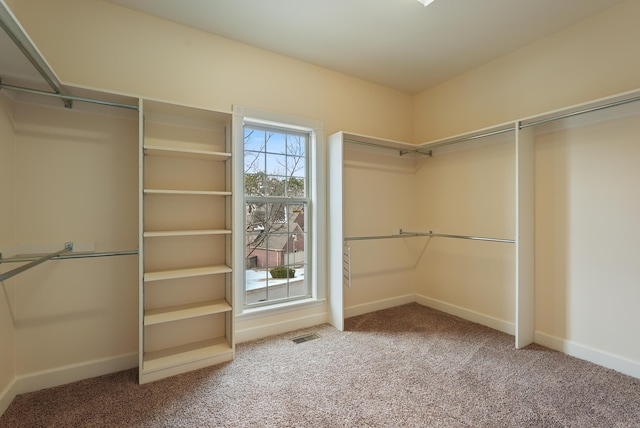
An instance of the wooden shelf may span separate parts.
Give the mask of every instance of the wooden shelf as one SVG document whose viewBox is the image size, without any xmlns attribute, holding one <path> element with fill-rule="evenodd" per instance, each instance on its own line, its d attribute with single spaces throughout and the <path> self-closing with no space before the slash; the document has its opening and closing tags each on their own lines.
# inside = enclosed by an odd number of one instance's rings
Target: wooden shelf
<svg viewBox="0 0 640 428">
<path fill-rule="evenodd" d="M 144 155 L 192 159 L 222 161 L 228 160 L 231 156 L 231 153 L 201 150 L 171 147 L 144 145 Z"/>
<path fill-rule="evenodd" d="M 233 231 L 226 229 L 201 229 L 199 230 L 179 230 L 157 231 L 145 231 L 143 234 L 144 238 L 157 237 L 188 236 L 213 235 L 220 235 L 231 234 Z"/>
<path fill-rule="evenodd" d="M 163 370 L 178 366 L 216 357 L 228 356 L 228 359 L 232 359 L 233 349 L 224 337 L 214 339 L 162 350 L 151 352 L 145 352 L 143 362 L 143 374 L 147 374 L 154 371 Z"/>
<path fill-rule="evenodd" d="M 144 383 L 232 360 L 235 352 L 232 327 L 233 301 L 231 231 L 232 193 L 232 159 L 230 135 L 232 114 L 148 100 L 143 100 L 142 107 L 145 118 L 142 124 L 140 147 L 139 238 L 142 257 L 139 296 L 142 305 L 139 315 L 139 382 Z"/>
<path fill-rule="evenodd" d="M 145 311 L 144 324 L 146 326 L 174 321 L 226 312 L 230 312 L 232 309 L 230 304 L 224 299 L 208 301 L 173 306 L 164 308 L 153 309 Z"/>
<path fill-rule="evenodd" d="M 197 195 L 220 196 L 230 196 L 233 194 L 228 191 L 217 191 L 195 190 L 186 190 L 164 189 L 143 189 L 144 194 L 172 195 Z"/>
<path fill-rule="evenodd" d="M 228 273 L 232 272 L 232 269 L 226 265 L 216 265 L 214 266 L 197 267 L 164 271 L 146 272 L 144 274 L 144 282 L 148 282 L 180 278 L 184 278 L 207 275 L 212 275 Z"/>
</svg>

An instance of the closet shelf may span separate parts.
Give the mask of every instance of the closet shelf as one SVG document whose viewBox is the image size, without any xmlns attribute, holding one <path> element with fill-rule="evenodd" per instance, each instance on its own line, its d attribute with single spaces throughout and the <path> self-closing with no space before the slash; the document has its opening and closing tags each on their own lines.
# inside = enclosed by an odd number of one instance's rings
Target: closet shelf
<svg viewBox="0 0 640 428">
<path fill-rule="evenodd" d="M 144 194 L 171 195 L 197 195 L 220 196 L 230 196 L 233 194 L 228 191 L 218 191 L 196 190 L 186 190 L 164 189 L 144 189 Z"/>
<path fill-rule="evenodd" d="M 226 229 L 201 229 L 199 230 L 178 230 L 156 231 L 145 231 L 143 234 L 144 238 L 157 237 L 189 236 L 208 235 L 222 235 L 231 234 L 233 231 Z"/>
<path fill-rule="evenodd" d="M 145 120 L 141 121 L 139 156 L 139 243 L 141 250 L 139 297 L 141 303 L 139 314 L 139 383 L 146 383 L 200 368 L 233 360 L 235 353 L 233 336 L 232 217 L 233 197 L 232 190 L 233 176 L 231 132 L 233 115 L 229 114 L 142 99 L 141 105 Z"/>
<path fill-rule="evenodd" d="M 147 145 L 143 146 L 145 155 L 156 156 L 180 158 L 220 161 L 224 161 L 231 158 L 231 153 L 182 148 L 174 147 L 170 147 Z"/>
<path fill-rule="evenodd" d="M 145 326 L 181 320 L 220 313 L 229 312 L 232 310 L 231 305 L 223 298 L 218 300 L 207 301 L 154 309 L 145 310 L 144 323 Z"/>
<path fill-rule="evenodd" d="M 148 374 L 155 371 L 167 369 L 208 359 L 226 357 L 225 359 L 230 359 L 233 354 L 233 350 L 225 338 L 224 337 L 161 350 L 152 352 L 144 352 L 142 374 Z"/>
<path fill-rule="evenodd" d="M 147 272 L 144 273 L 144 282 L 148 282 L 181 278 L 195 277 L 198 276 L 222 274 L 232 272 L 232 269 L 226 265 L 216 265 L 212 266 L 198 267 L 163 271 Z"/>
</svg>

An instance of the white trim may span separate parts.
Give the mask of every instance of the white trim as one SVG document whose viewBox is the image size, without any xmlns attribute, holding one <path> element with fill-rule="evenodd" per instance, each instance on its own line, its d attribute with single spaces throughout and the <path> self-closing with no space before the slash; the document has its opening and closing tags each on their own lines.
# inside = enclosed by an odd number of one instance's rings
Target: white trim
<svg viewBox="0 0 640 428">
<path fill-rule="evenodd" d="M 236 344 L 280 334 L 296 330 L 315 326 L 327 323 L 328 316 L 327 312 L 323 312 L 297 318 L 265 324 L 255 327 L 251 327 L 243 329 L 239 328 L 238 323 L 236 323 L 236 328 L 234 336 Z"/>
<path fill-rule="evenodd" d="M 326 297 L 325 283 L 326 257 L 324 249 L 327 243 L 324 234 L 326 222 L 326 187 L 325 183 L 326 157 L 322 122 L 278 113 L 264 111 L 233 105 L 233 138 L 234 168 L 236 178 L 243 176 L 244 166 L 244 122 L 306 132 L 310 133 L 308 151 L 312 160 L 308 164 L 307 178 L 310 194 L 306 199 L 310 210 L 310 223 L 308 251 L 309 271 L 305 276 L 310 283 L 312 298 L 322 302 Z M 234 204 L 233 229 L 243 231 L 234 235 L 233 241 L 234 247 L 234 312 L 239 315 L 250 310 L 244 307 L 245 270 L 244 237 L 245 224 L 244 209 L 244 184 L 242 179 L 235 179 L 233 191 L 236 196 Z"/>
<path fill-rule="evenodd" d="M 105 358 L 63 366 L 15 377 L 12 381 L 0 394 L 0 416 L 6 411 L 16 396 L 27 393 L 67 384 L 78 381 L 134 368 L 138 366 L 138 352 L 118 356 Z"/>
<path fill-rule="evenodd" d="M 16 377 L 14 384 L 14 391 L 17 395 L 62 385 L 78 381 L 134 368 L 138 366 L 138 352 L 118 356 L 105 358 L 58 367 Z"/>
<path fill-rule="evenodd" d="M 537 331 L 535 333 L 535 343 L 540 345 L 589 362 L 614 370 L 633 377 L 640 378 L 640 361 L 636 361 L 598 349 L 577 343 L 569 340 L 563 339 Z"/>
<path fill-rule="evenodd" d="M 416 295 L 416 302 L 422 305 L 465 319 L 511 335 L 515 335 L 515 323 L 496 318 L 477 312 L 458 306 L 424 296 L 420 295 Z"/>
<path fill-rule="evenodd" d="M 16 382 L 14 378 L 0 394 L 0 418 L 8 408 L 12 402 L 18 394 L 16 391 Z"/>
<path fill-rule="evenodd" d="M 344 330 L 344 272 L 343 209 L 343 200 L 344 196 L 343 187 L 343 156 L 344 147 L 343 134 L 339 132 L 328 137 L 327 144 L 327 206 L 326 215 L 328 227 L 326 237 L 328 244 L 326 248 L 327 266 L 327 291 L 329 303 L 329 323 L 339 330 Z"/>
<path fill-rule="evenodd" d="M 515 281 L 515 338 L 516 348 L 522 348 L 534 342 L 535 318 L 535 258 L 534 221 L 535 203 L 534 199 L 535 189 L 534 145 L 533 128 L 517 129 L 515 140 L 515 163 L 516 179 L 515 206 L 516 246 L 515 265 L 516 270 Z"/>
<path fill-rule="evenodd" d="M 397 297 L 385 299 L 367 303 L 344 308 L 344 318 L 348 318 L 373 312 L 416 302 L 416 295 L 405 295 Z"/>
<path fill-rule="evenodd" d="M 300 310 L 305 310 L 323 306 L 327 303 L 325 299 L 317 299 L 309 298 L 309 299 L 289 301 L 278 304 L 276 304 L 248 309 L 243 312 L 236 314 L 235 319 L 240 322 L 263 318 L 267 316 L 274 316 Z"/>
</svg>

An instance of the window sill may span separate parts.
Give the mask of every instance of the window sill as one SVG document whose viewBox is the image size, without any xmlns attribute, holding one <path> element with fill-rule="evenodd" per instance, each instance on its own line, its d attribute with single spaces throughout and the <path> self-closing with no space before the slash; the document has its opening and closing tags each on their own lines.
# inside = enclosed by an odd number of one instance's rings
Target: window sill
<svg viewBox="0 0 640 428">
<path fill-rule="evenodd" d="M 272 316 L 286 313 L 305 309 L 309 309 L 319 307 L 326 305 L 326 299 L 318 299 L 310 298 L 308 299 L 294 301 L 248 309 L 244 309 L 242 313 L 236 314 L 235 318 L 239 320 L 248 320 L 262 318 L 260 317 Z"/>
</svg>

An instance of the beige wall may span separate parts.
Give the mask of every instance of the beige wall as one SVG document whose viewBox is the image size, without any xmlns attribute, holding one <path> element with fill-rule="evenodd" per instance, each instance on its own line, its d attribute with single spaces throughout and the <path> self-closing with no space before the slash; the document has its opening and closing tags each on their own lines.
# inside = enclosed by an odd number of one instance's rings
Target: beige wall
<svg viewBox="0 0 640 428">
<path fill-rule="evenodd" d="M 324 121 L 326 135 L 341 130 L 399 140 L 420 142 L 480 128 L 622 91 L 640 87 L 640 59 L 635 50 L 640 34 L 640 0 L 631 0 L 564 31 L 483 66 L 414 97 L 321 68 L 133 12 L 96 0 L 22 0 L 14 5 L 18 17 L 63 82 L 227 111 L 235 104 Z M 122 119 L 69 119 L 64 111 L 20 106 L 19 165 L 17 212 L 17 242 L 84 240 L 96 241 L 99 249 L 136 247 L 137 184 L 135 123 Z M 589 211 L 597 224 L 616 222 L 634 228 L 629 218 L 594 207 L 584 193 L 594 184 L 586 172 L 600 164 L 596 153 L 566 162 L 566 147 L 576 152 L 573 133 L 560 136 L 569 146 L 552 146 L 550 136 L 540 136 L 536 148 L 538 199 L 536 228 L 561 235 L 537 235 L 539 253 L 549 241 L 562 262 L 556 271 L 547 253 L 536 254 L 545 264 L 536 266 L 536 275 L 552 279 L 553 286 L 537 282 L 537 327 L 542 333 L 605 350 L 639 361 L 640 351 L 622 337 L 640 322 L 629 305 L 640 297 L 630 284 L 635 276 L 632 265 L 624 264 L 625 274 L 601 270 L 618 278 L 611 294 L 604 297 L 596 282 L 572 280 L 586 264 L 576 264 L 570 251 L 590 236 L 582 214 Z M 20 302 L 24 302 L 16 328 L 20 374 L 137 350 L 137 264 L 133 257 L 99 261 L 56 262 L 21 277 Z M 402 207 L 397 213 L 376 212 L 375 225 L 387 230 L 414 222 L 421 226 L 445 232 L 513 236 L 511 201 L 512 172 L 501 164 L 511 154 L 508 144 L 478 151 L 452 153 L 427 161 L 413 179 L 351 165 L 345 174 L 357 195 L 346 208 L 352 213 L 360 212 L 356 202 L 382 194 L 382 208 Z M 455 250 L 476 263 L 469 272 L 456 271 L 455 278 L 437 274 L 437 280 L 390 292 L 388 281 L 381 281 L 364 294 L 356 290 L 346 296 L 347 307 L 411 290 L 506 321 L 513 320 L 513 297 L 507 285 L 512 272 L 505 262 L 511 255 L 505 248 L 475 254 L 435 240 L 429 244 L 430 260 L 441 260 L 440 273 L 461 265 L 450 257 Z M 479 284 L 489 292 L 460 288 L 474 270 L 500 276 L 499 282 Z M 472 220 L 460 216 L 485 207 L 476 187 L 498 185 L 497 194 L 488 198 L 497 211 L 484 211 Z M 347 217 L 345 234 L 370 233 L 362 228 L 374 220 L 359 221 Z M 554 193 L 566 188 L 567 176 L 577 203 L 570 206 L 554 203 L 571 195 Z M 549 182 L 546 169 L 560 163 L 559 181 Z M 590 318 L 605 298 L 604 324 Z M 616 201 L 631 213 L 639 208 L 618 195 Z M 368 258 L 385 269 L 382 250 Z M 614 255 L 635 254 L 627 241 Z M 635 182 L 639 178 L 629 171 L 621 183 Z M 0 322 L 0 339 L 13 336 Z M 616 176 L 615 161 L 602 172 Z M 416 212 L 411 192 L 422 195 Z M 620 182 L 595 182 L 617 190 Z M 30 356 L 51 353 L 47 362 Z M 629 143 L 623 143 L 615 152 L 627 153 Z M 355 263 L 360 264 L 367 254 L 359 251 Z M 553 238 L 571 233 L 570 237 L 554 243 Z M 415 277 L 399 275 L 408 285 Z M 55 184 L 42 177 L 63 178 Z M 434 175 L 440 171 L 448 181 L 442 181 Z M 95 120 L 97 131 L 86 127 Z M 406 254 L 421 254 L 418 247 Z M 603 248 L 614 251 L 612 241 Z M 571 282 L 562 275 L 573 274 Z"/>
<path fill-rule="evenodd" d="M 343 205 L 344 235 L 348 237 L 387 235 L 397 232 L 400 228 L 412 228 L 416 223 L 416 212 L 413 206 L 416 187 L 415 182 L 415 160 L 409 157 L 399 158 L 396 151 L 384 151 L 380 153 L 372 153 L 370 149 L 363 150 L 359 145 L 346 144 L 344 155 L 343 187 L 344 191 Z M 415 246 L 405 240 L 370 240 L 348 242 L 351 249 L 351 265 L 352 287 L 344 289 L 344 305 L 347 316 L 359 306 L 380 301 L 414 294 Z"/>
<path fill-rule="evenodd" d="M 640 154 L 640 105 L 631 105 L 556 123 L 539 129 L 536 138 L 535 225 L 536 331 L 554 338 L 560 338 L 640 362 L 640 344 L 637 340 L 640 317 L 636 304 L 640 301 L 640 265 L 638 259 L 640 197 L 636 185 L 640 180 L 640 170 L 636 164 Z"/>
<path fill-rule="evenodd" d="M 341 130 L 399 140 L 409 141 L 411 137 L 411 96 L 338 73 L 209 34 L 157 19 L 97 0 L 23 0 L 16 5 L 16 14 L 34 41 L 62 80 L 75 84 L 210 108 L 229 112 L 232 105 L 241 105 L 323 121 L 326 135 Z"/>
<path fill-rule="evenodd" d="M 16 130 L 15 185 L 16 241 L 22 245 L 56 251 L 69 241 L 77 245 L 94 244 L 96 252 L 137 249 L 138 151 L 138 122 L 136 112 L 77 103 L 73 110 L 65 109 L 59 100 L 52 100 L 49 106 L 16 102 L 15 112 Z M 120 256 L 89 259 L 49 261 L 15 277 L 16 293 L 15 323 L 17 376 L 137 352 L 137 256 Z"/>
<path fill-rule="evenodd" d="M 515 232 L 515 173 L 513 132 L 485 139 L 485 145 L 480 145 L 477 141 L 469 147 L 453 146 L 434 151 L 434 156 L 423 160 L 416 175 L 418 194 L 415 199 L 420 230 L 431 230 L 437 233 L 479 236 L 513 239 Z M 420 263 L 417 267 L 416 294 L 432 300 L 463 308 L 508 323 L 514 323 L 514 306 L 515 248 L 512 244 L 474 241 L 435 237 L 428 242 Z"/>
<path fill-rule="evenodd" d="M 630 0 L 569 28 L 498 59 L 417 95 L 414 99 L 414 142 L 423 142 L 511 121 L 618 93 L 640 88 L 640 56 L 637 52 L 637 42 L 640 38 L 640 0 Z"/>
<path fill-rule="evenodd" d="M 147 16 L 100 1 L 54 0 L 17 2 L 14 12 L 62 81 L 88 87 L 228 111 L 235 104 L 324 121 L 325 135 L 340 129 L 404 140 L 411 138 L 411 100 L 408 95 L 321 68 Z M 95 242 L 97 251 L 136 248 L 137 239 L 137 122 L 124 119 L 84 116 L 59 109 L 24 106 L 20 108 L 18 167 L 20 174 L 16 212 L 20 213 L 16 238 L 21 244 L 68 241 Z M 135 257 L 49 262 L 41 268 L 19 275 L 21 308 L 16 325 L 17 375 L 22 375 L 137 352 L 137 265 Z"/>
<path fill-rule="evenodd" d="M 15 196 L 15 169 L 13 163 L 15 155 L 15 139 L 13 127 L 13 103 L 5 94 L 0 92 L 0 184 L 0 228 L 0 251 L 15 244 L 14 230 L 15 222 L 13 201 Z M 2 391 L 12 383 L 15 374 L 14 367 L 15 339 L 13 312 L 15 308 L 13 279 L 0 283 L 0 302 L 0 399 Z M 6 272 L 13 266 L 1 264 L 0 272 Z M 0 404 L 0 413 L 4 410 Z"/>
</svg>

